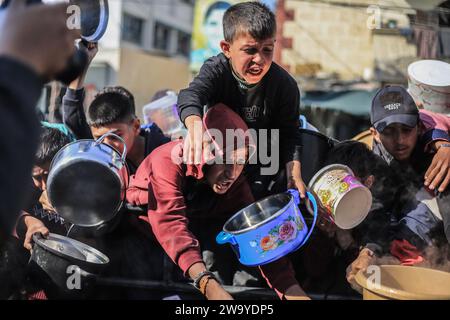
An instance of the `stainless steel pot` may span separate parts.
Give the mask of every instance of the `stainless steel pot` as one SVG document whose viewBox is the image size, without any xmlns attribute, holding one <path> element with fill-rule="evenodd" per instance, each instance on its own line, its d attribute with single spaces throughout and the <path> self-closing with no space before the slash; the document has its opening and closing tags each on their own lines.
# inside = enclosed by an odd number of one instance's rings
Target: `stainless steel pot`
<svg viewBox="0 0 450 320">
<path fill-rule="evenodd" d="M 126 145 L 122 138 L 112 133 L 108 133 L 96 140 L 80 140 L 67 145 L 57 153 L 52 162 L 47 184 L 48 198 L 58 214 L 69 222 L 82 227 L 92 227 L 97 226 L 113 219 L 119 211 L 125 199 L 125 191 L 127 186 L 129 173 L 126 163 Z M 112 136 L 124 143 L 124 150 L 122 155 L 114 148 L 101 142 L 108 136 Z"/>
</svg>

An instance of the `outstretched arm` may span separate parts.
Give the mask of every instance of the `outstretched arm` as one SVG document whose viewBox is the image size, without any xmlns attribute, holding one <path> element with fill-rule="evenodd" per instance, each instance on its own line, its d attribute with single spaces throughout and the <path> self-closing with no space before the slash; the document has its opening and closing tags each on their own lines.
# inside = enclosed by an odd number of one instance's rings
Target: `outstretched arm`
<svg viewBox="0 0 450 320">
<path fill-rule="evenodd" d="M 87 51 L 89 62 L 81 75 L 70 84 L 63 99 L 62 105 L 63 113 L 63 121 L 67 126 L 75 135 L 79 139 L 92 139 L 92 135 L 89 127 L 87 123 L 83 105 L 85 92 L 84 87 L 84 82 L 89 66 L 96 55 L 98 51 L 98 45 L 95 43 L 88 43 L 80 42 L 80 47 Z"/>
</svg>

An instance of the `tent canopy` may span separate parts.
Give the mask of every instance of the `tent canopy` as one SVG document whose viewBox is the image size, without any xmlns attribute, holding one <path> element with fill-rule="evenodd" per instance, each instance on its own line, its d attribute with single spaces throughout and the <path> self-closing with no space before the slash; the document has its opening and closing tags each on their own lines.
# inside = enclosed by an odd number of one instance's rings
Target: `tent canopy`
<svg viewBox="0 0 450 320">
<path fill-rule="evenodd" d="M 301 107 L 309 106 L 313 108 L 318 108 L 331 109 L 344 112 L 352 115 L 369 117 L 372 100 L 377 91 L 375 90 L 371 91 L 361 90 L 348 90 L 350 91 L 328 92 L 308 92 L 303 95 L 301 101 Z"/>
</svg>

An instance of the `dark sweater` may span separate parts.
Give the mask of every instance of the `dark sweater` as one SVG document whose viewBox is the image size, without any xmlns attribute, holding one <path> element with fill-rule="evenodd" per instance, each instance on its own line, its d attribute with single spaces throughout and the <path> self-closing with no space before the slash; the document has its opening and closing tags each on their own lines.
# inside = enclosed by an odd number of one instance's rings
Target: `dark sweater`
<svg viewBox="0 0 450 320">
<path fill-rule="evenodd" d="M 35 108 L 43 87 L 43 82 L 35 72 L 23 64 L 5 57 L 0 57 L 0 143 L 1 149 L 0 182 L 0 234 L 11 232 L 17 219 L 20 210 L 24 205 L 27 195 L 23 187 L 28 185 L 36 148 L 38 143 L 40 127 L 36 114 Z"/>
<path fill-rule="evenodd" d="M 277 63 L 272 63 L 271 67 L 257 88 L 247 90 L 242 87 L 233 75 L 228 59 L 222 53 L 207 60 L 202 67 L 199 74 L 186 89 L 180 91 L 178 99 L 178 110 L 182 123 L 190 115 L 203 116 L 203 106 L 212 106 L 218 103 L 223 103 L 238 113 L 246 122 L 249 128 L 260 129 L 280 129 L 280 139 L 281 161 L 285 163 L 294 160 L 299 160 L 299 156 L 296 151 L 295 134 L 299 126 L 300 104 L 300 93 L 296 81 L 283 69 Z"/>
</svg>

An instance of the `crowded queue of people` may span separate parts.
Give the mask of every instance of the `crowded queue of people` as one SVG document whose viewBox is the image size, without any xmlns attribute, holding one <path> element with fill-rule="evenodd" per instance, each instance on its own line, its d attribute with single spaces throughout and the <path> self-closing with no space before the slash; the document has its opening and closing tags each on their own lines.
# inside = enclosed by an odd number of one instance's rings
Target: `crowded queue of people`
<svg viewBox="0 0 450 320">
<path fill-rule="evenodd" d="M 163 280 L 165 260 L 178 270 L 178 278 L 190 279 L 206 299 L 233 299 L 223 286 L 269 286 L 282 299 L 308 299 L 308 276 L 319 278 L 334 251 L 330 249 L 330 257 L 316 254 L 326 248 L 338 247 L 345 252 L 349 268 L 340 275 L 356 288 L 354 278 L 357 272 L 366 268 L 379 257 L 390 255 L 400 264 L 419 264 L 427 261 L 427 250 L 430 246 L 445 247 L 450 243 L 450 206 L 447 187 L 450 182 L 450 121 L 448 117 L 421 110 L 403 87 L 391 86 L 381 89 L 373 100 L 371 115 L 373 143 L 369 146 L 353 141 L 338 143 L 329 152 L 324 164 L 342 163 L 350 167 L 358 178 L 371 190 L 374 200 L 371 211 L 363 223 L 351 230 L 342 230 L 322 219 L 302 255 L 291 255 L 257 268 L 243 267 L 231 249 L 220 247 L 215 243 L 215 236 L 234 213 L 263 197 L 295 188 L 304 199 L 307 191 L 302 177 L 297 135 L 300 113 L 300 93 L 296 81 L 273 61 L 276 30 L 275 15 L 260 2 L 245 2 L 229 7 L 223 19 L 224 39 L 220 44 L 223 53 L 207 60 L 190 86 L 180 92 L 177 106 L 180 118 L 188 130 L 187 138 L 171 142 L 155 124 L 142 126 L 136 114 L 133 95 L 123 87 L 103 88 L 84 112 L 84 79 L 88 68 L 70 84 L 63 99 L 63 124 L 57 126 L 41 123 L 42 131 L 37 152 L 34 138 L 40 126 L 30 115 L 42 85 L 37 74 L 49 81 L 63 66 L 63 62 L 71 52 L 68 47 L 53 54 L 62 60 L 47 57 L 54 51 L 32 54 L 37 48 L 23 48 L 25 35 L 20 22 L 11 25 L 12 33 L 0 33 L 0 97 L 2 112 L 13 117 L 2 129 L 28 118 L 26 138 L 16 127 L 7 132 L 17 133 L 16 141 L 20 148 L 5 146 L 5 158 L 21 170 L 14 176 L 3 171 L 6 182 L 16 178 L 13 189 L 2 182 L 5 199 L 0 215 L 3 234 L 9 234 L 15 225 L 14 234 L 27 250 L 32 250 L 32 235 L 37 232 L 45 236 L 51 232 L 82 240 L 107 254 L 111 260 L 106 276 L 146 280 Z M 68 224 L 53 208 L 46 195 L 46 185 L 52 159 L 59 150 L 75 139 L 96 139 L 111 131 L 122 138 L 128 150 L 126 159 L 131 176 L 127 190 L 126 203 L 115 219 L 95 228 L 84 228 Z M 278 129 L 279 137 L 271 136 L 280 146 L 280 171 L 268 179 L 261 174 L 264 164 L 258 158 L 258 143 L 247 133 L 250 129 Z M 148 290 L 99 290 L 84 298 L 163 299 L 164 293 Z M 26 8 L 13 0 L 13 6 L 0 19 L 0 23 L 37 14 L 56 15 L 64 6 Z M 29 299 L 42 289 L 41 298 L 65 298 L 54 288 L 49 288 L 32 277 L 26 293 Z M 46 22 L 55 30 L 51 40 L 42 36 L 42 46 L 57 47 L 52 41 L 73 42 L 73 34 L 57 28 L 57 22 Z M 32 181 L 34 195 L 28 202 L 17 198 L 17 188 L 27 185 Z M 104 142 L 123 152 L 123 143 L 110 136 Z M 90 44 L 84 48 L 90 61 L 96 56 L 97 45 Z M 16 263 L 24 270 L 23 277 L 15 282 L 28 280 L 23 260 Z M 14 85 L 6 75 L 12 74 L 24 85 Z M 17 112 L 7 111 L 6 105 L 17 106 Z M 22 285 L 11 285 L 12 290 L 25 290 Z M 271 182 L 278 179 L 283 180 L 275 189 Z M 230 138 L 227 129 L 238 134 Z"/>
</svg>

